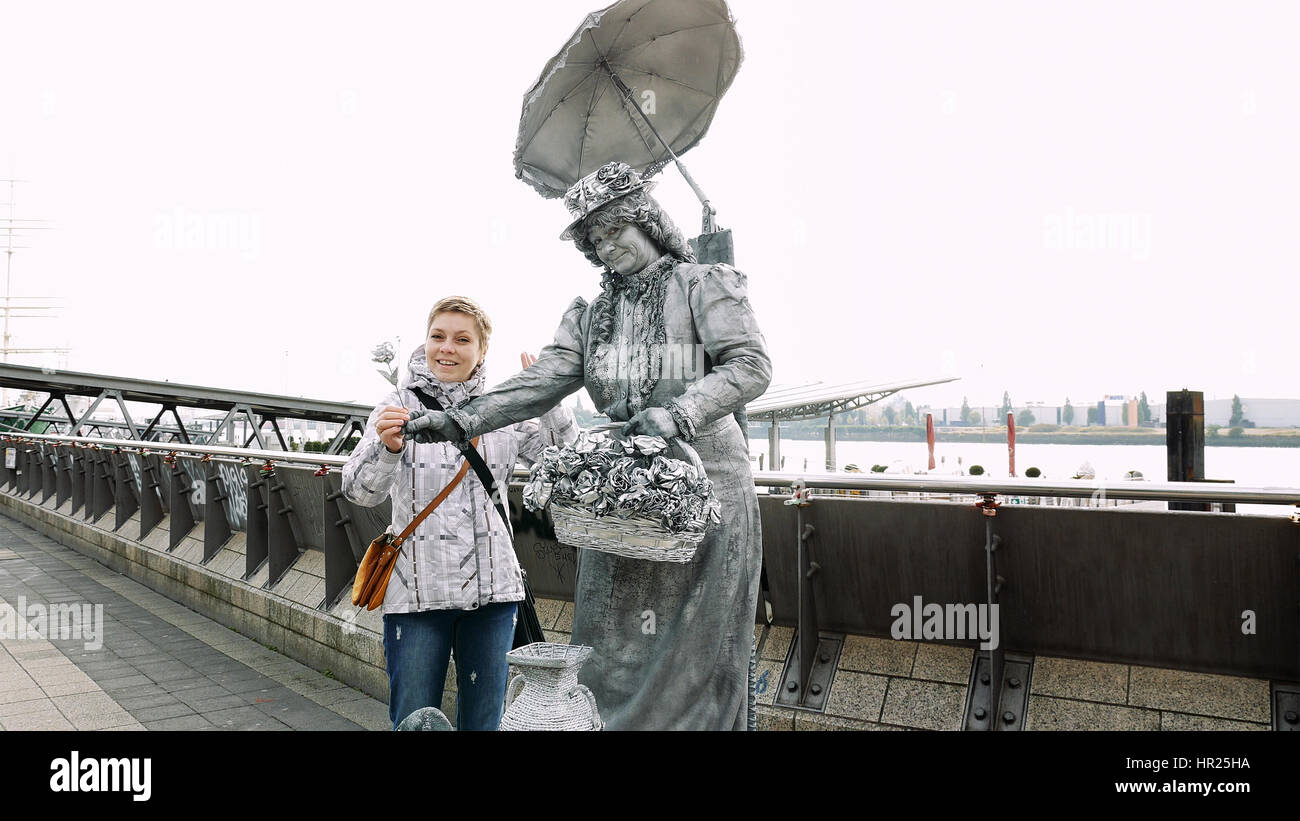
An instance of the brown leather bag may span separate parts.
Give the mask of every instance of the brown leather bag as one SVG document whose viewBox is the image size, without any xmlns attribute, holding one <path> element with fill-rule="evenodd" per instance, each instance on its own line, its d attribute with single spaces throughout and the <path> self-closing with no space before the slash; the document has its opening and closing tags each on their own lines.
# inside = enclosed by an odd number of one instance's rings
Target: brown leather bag
<svg viewBox="0 0 1300 821">
<path fill-rule="evenodd" d="M 397 537 L 387 531 L 372 541 L 356 572 L 352 592 L 352 603 L 357 606 L 365 606 L 367 610 L 373 610 L 382 605 L 390 578 L 403 543 L 413 533 L 420 523 L 442 503 L 467 474 L 469 463 L 466 459 L 452 480 Z M 479 440 L 475 438 L 471 444 L 477 449 Z"/>
</svg>

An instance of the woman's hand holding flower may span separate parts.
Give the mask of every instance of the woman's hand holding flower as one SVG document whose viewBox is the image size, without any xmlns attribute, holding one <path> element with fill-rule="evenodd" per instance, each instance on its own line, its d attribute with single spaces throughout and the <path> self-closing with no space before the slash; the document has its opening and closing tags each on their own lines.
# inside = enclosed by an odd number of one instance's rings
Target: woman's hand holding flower
<svg viewBox="0 0 1300 821">
<path fill-rule="evenodd" d="M 390 452 L 396 453 L 402 451 L 404 445 L 402 432 L 403 427 L 410 415 L 408 409 L 397 406 L 386 406 L 376 420 L 375 425 L 376 432 L 381 441 Z"/>
</svg>

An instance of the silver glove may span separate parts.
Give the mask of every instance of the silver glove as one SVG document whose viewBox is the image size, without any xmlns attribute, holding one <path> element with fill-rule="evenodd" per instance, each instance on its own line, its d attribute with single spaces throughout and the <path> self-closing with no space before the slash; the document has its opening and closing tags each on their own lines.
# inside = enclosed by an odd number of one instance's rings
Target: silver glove
<svg viewBox="0 0 1300 821">
<path fill-rule="evenodd" d="M 409 420 L 403 424 L 403 439 L 412 439 L 418 443 L 425 444 L 439 442 L 451 441 L 457 432 L 454 424 L 444 412 L 417 409 L 410 412 Z"/>
</svg>

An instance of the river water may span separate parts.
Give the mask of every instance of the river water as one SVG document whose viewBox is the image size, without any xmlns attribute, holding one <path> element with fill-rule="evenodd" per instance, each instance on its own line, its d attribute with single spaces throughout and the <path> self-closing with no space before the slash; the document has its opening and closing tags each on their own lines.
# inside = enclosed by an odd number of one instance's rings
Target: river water
<svg viewBox="0 0 1300 821">
<path fill-rule="evenodd" d="M 1150 481 L 1166 481 L 1166 450 L 1164 446 L 1122 445 L 1017 444 L 1016 451 L 1017 474 L 1023 478 L 1026 469 L 1035 465 L 1048 479 L 1070 479 L 1085 460 L 1091 463 L 1098 480 L 1122 481 L 1127 471 L 1138 470 Z M 1205 448 L 1206 478 L 1234 480 L 1237 485 L 1300 488 L 1300 448 L 1209 447 Z M 840 441 L 836 446 L 837 469 L 855 463 L 865 474 L 875 463 L 890 466 L 890 472 L 910 473 L 926 469 L 927 451 L 925 443 Z M 939 440 L 935 447 L 936 471 L 942 471 L 977 464 L 983 466 L 986 476 L 998 478 L 1008 477 L 1008 457 L 1006 443 L 945 443 Z M 781 439 L 781 449 L 787 472 L 825 473 L 825 447 L 822 441 Z M 1238 505 L 1238 512 L 1288 516 L 1293 508 L 1279 505 Z M 764 454 L 764 469 L 770 469 L 766 459 L 767 439 L 758 436 L 749 442 L 752 457 Z"/>
</svg>

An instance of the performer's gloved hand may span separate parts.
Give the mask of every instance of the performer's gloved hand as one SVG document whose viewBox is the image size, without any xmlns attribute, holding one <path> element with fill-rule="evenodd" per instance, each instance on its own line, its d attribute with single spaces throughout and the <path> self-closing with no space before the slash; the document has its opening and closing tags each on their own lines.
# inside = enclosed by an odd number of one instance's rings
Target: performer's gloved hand
<svg viewBox="0 0 1300 821">
<path fill-rule="evenodd" d="M 679 437 L 681 433 L 677 424 L 668 410 L 656 407 L 652 407 L 644 410 L 632 417 L 623 427 L 620 431 L 625 435 L 638 434 L 642 435 L 659 436 L 668 439 Z"/>
<path fill-rule="evenodd" d="M 460 441 L 463 437 L 463 430 L 444 412 L 418 409 L 411 411 L 409 420 L 403 425 L 403 439 L 412 439 L 421 444 L 451 441 Z"/>
</svg>

